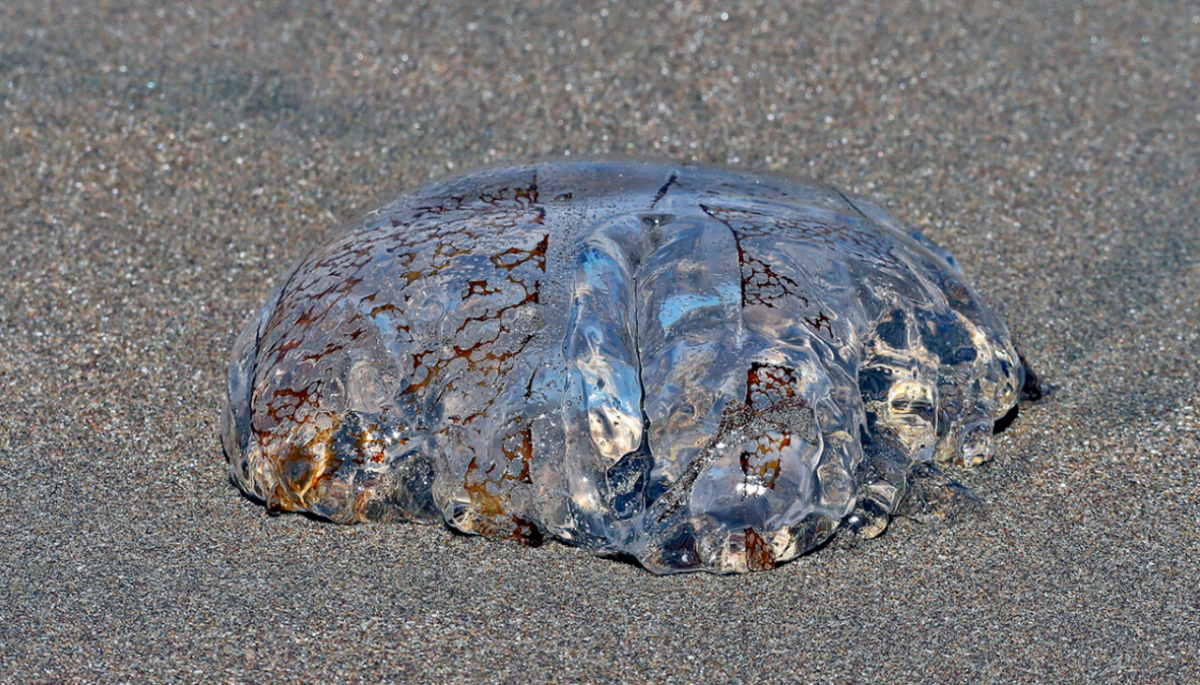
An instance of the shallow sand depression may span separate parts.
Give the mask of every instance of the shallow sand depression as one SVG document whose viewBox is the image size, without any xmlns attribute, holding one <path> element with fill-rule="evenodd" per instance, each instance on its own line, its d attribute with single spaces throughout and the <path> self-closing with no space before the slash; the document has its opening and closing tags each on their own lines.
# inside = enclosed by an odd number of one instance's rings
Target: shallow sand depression
<svg viewBox="0 0 1200 685">
<path fill-rule="evenodd" d="M 1193 682 L 1200 679 L 1197 621 L 1200 353 L 1200 145 L 1195 134 L 1200 56 L 1200 9 L 1178 4 L 863 4 L 793 7 L 792 3 L 682 4 L 663 8 L 452 5 L 308 4 L 251 9 L 239 4 L 75 3 L 50 7 L 20 0 L 0 5 L 0 271 L 0 565 L 0 682 L 731 682 Z M 834 542 L 767 573 L 722 578 L 699 573 L 663 578 L 556 543 L 534 550 L 407 524 L 336 527 L 297 515 L 269 517 L 230 485 L 218 435 L 227 362 L 240 322 L 265 300 L 274 279 L 332 232 L 408 188 L 479 165 L 569 156 L 637 155 L 730 165 L 820 179 L 886 208 L 957 257 L 975 292 L 1005 320 L 1021 351 L 1054 391 L 994 437 L 992 464 L 954 474 L 980 498 L 987 515 L 945 525 L 898 520 L 871 543 Z"/>
</svg>

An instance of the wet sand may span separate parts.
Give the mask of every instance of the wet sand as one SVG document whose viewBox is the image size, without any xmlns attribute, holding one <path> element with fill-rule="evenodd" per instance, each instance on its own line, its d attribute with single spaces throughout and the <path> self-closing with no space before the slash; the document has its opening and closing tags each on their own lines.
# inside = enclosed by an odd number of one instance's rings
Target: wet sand
<svg viewBox="0 0 1200 685">
<path fill-rule="evenodd" d="M 856 3 L 798 8 L 787 2 L 586 8 L 532 2 L 511 10 L 483 3 L 276 3 L 258 10 L 241 3 L 12 2 L 0 5 L 0 600 L 0 683 L 468 682 L 1191 683 L 1200 681 L 1200 191 L 1200 5 L 1179 3 Z M 773 571 L 736 577 L 660 576 L 553 543 L 534 550 L 414 525 L 340 527 L 297 516 L 269 517 L 229 485 L 217 435 L 227 354 L 239 327 L 283 270 L 327 234 L 407 187 L 473 166 L 568 155 L 633 154 L 714 162 L 819 178 L 880 201 L 959 257 L 976 290 L 1006 318 L 1023 352 L 1056 393 L 1029 406 L 998 440 L 993 465 L 955 474 L 986 503 L 987 517 L 945 527 L 898 521 L 883 538 L 854 545 L 841 541 Z"/>
</svg>

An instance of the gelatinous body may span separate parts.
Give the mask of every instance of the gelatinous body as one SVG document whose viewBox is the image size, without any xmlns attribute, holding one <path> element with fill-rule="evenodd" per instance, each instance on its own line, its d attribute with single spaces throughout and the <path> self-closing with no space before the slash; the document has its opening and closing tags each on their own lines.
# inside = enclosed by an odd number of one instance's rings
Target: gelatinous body
<svg viewBox="0 0 1200 685">
<path fill-rule="evenodd" d="M 827 186 L 716 168 L 636 162 L 578 162 L 486 170 L 423 188 L 388 205 L 310 253 L 277 289 L 236 342 L 223 438 L 234 481 L 274 511 L 305 511 L 340 522 L 392 520 L 445 521 L 458 530 L 531 542 L 550 536 L 603 553 L 630 554 L 655 573 L 697 570 L 732 572 L 769 568 L 824 542 L 842 525 L 868 536 L 878 534 L 905 501 L 914 512 L 971 500 L 968 492 L 942 475 L 933 464 L 987 461 L 993 423 L 1015 406 L 1024 373 L 1004 326 L 970 291 L 952 257 L 880 209 Z"/>
</svg>

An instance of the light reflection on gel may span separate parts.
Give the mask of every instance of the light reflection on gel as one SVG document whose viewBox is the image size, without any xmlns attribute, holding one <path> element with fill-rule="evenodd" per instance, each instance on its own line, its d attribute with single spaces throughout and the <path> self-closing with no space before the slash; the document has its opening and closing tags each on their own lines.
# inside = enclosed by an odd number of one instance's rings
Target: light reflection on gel
<svg viewBox="0 0 1200 685">
<path fill-rule="evenodd" d="M 993 424 L 1015 407 L 1026 373 L 1002 322 L 976 299 L 949 255 L 875 206 L 822 185 L 719 168 L 626 161 L 550 163 L 480 171 L 408 193 L 311 252 L 281 283 L 235 344 L 223 441 L 235 484 L 274 511 L 304 511 L 336 521 L 444 521 L 460 531 L 536 543 L 549 536 L 602 553 L 627 553 L 655 574 L 699 570 L 724 573 L 770 568 L 824 542 L 841 526 L 869 538 L 883 531 L 892 515 L 938 516 L 975 506 L 970 493 L 934 466 L 988 461 Z"/>
</svg>

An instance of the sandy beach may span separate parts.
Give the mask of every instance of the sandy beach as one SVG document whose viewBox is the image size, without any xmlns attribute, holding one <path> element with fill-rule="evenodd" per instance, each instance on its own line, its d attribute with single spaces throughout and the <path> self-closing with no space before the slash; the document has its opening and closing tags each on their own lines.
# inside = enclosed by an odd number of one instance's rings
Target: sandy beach
<svg viewBox="0 0 1200 685">
<path fill-rule="evenodd" d="M 41 2 L 10 0 L 0 4 L 0 672 L 0 683 L 1200 683 L 1200 5 L 1193 3 L 931 2 L 598 4 L 443 2 Z M 270 517 L 228 483 L 218 432 L 229 351 L 241 324 L 285 270 L 325 236 L 411 186 L 480 165 L 623 154 L 708 162 L 816 178 L 875 200 L 958 256 L 975 290 L 1005 318 L 1023 354 L 1054 391 L 997 436 L 993 464 L 950 474 L 975 490 L 988 514 L 949 526 L 897 520 L 882 538 L 851 544 L 843 539 L 772 571 L 725 578 L 701 574 L 664 577 L 555 543 L 533 549 L 416 525 L 337 526 L 296 515 Z"/>
</svg>

